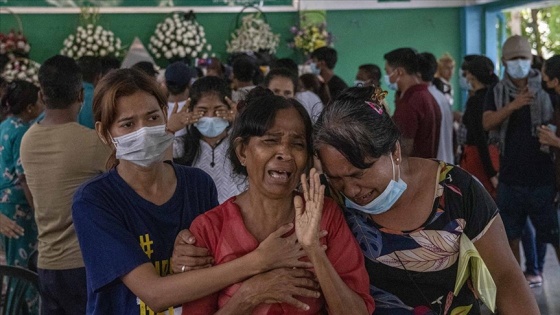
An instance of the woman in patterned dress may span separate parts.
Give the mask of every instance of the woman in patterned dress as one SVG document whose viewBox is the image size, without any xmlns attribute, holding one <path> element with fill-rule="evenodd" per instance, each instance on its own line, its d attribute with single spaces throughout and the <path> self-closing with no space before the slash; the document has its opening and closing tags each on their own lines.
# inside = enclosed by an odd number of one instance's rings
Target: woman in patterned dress
<svg viewBox="0 0 560 315">
<path fill-rule="evenodd" d="M 346 218 L 362 249 L 371 283 L 370 292 L 376 303 L 375 314 L 480 314 L 480 300 L 491 303 L 493 285 L 470 276 L 465 282 L 457 281 L 462 251 L 473 244 L 487 267 L 476 271 L 488 271 L 495 284 L 495 304 L 499 314 L 538 314 L 539 310 L 520 269 L 509 248 L 502 221 L 495 203 L 479 181 L 458 167 L 433 160 L 402 156 L 399 131 L 382 105 L 385 92 L 370 87 L 346 89 L 334 102 L 332 106 L 326 108 L 315 125 L 314 146 L 329 182 L 346 206 Z"/>
<path fill-rule="evenodd" d="M 38 97 L 38 88 L 30 82 L 16 80 L 8 84 L 1 101 L 1 108 L 8 116 L 0 125 L 0 165 L 2 172 L 0 179 L 0 232 L 4 237 L 4 245 L 6 253 L 6 261 L 8 265 L 27 267 L 29 254 L 36 249 L 37 239 L 37 229 L 34 218 L 32 198 L 26 183 L 24 171 L 19 157 L 21 140 L 24 134 L 43 110 L 43 106 Z"/>
</svg>

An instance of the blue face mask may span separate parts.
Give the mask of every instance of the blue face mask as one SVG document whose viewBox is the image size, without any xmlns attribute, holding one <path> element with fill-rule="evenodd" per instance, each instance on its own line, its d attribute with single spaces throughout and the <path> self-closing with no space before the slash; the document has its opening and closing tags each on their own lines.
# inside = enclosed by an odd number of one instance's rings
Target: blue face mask
<svg viewBox="0 0 560 315">
<path fill-rule="evenodd" d="M 316 75 L 319 75 L 320 74 L 320 70 L 317 66 L 315 62 L 312 62 L 309 64 L 311 72 Z"/>
<path fill-rule="evenodd" d="M 392 90 L 396 91 L 398 88 L 397 81 L 396 81 L 393 83 L 390 82 L 390 77 L 396 72 L 394 71 L 390 74 L 385 74 L 384 76 L 384 80 L 387 86 L 390 90 Z"/>
<path fill-rule="evenodd" d="M 217 117 L 203 117 L 198 120 L 198 122 L 194 124 L 195 126 L 203 136 L 210 138 L 216 137 L 222 133 L 228 126 L 229 122 L 221 118 Z"/>
<path fill-rule="evenodd" d="M 406 189 L 407 185 L 400 177 L 400 168 L 399 170 L 399 177 L 398 182 L 392 179 L 384 191 L 376 198 L 366 205 L 362 206 L 355 203 L 345 196 L 345 204 L 347 208 L 352 208 L 361 211 L 365 213 L 374 215 L 381 214 L 389 210 L 396 202 L 401 196 Z M 393 169 L 393 179 L 395 176 L 395 166 L 393 161 L 392 154 L 390 155 Z"/>
<path fill-rule="evenodd" d="M 523 59 L 515 59 L 517 60 L 512 60 L 506 61 L 506 70 L 510 77 L 514 79 L 521 79 L 527 77 L 531 68 L 531 60 Z"/>
<path fill-rule="evenodd" d="M 468 91 L 472 89 L 472 88 L 466 77 L 462 76 L 461 76 L 459 80 L 460 86 L 461 89 L 464 90 Z"/>
</svg>

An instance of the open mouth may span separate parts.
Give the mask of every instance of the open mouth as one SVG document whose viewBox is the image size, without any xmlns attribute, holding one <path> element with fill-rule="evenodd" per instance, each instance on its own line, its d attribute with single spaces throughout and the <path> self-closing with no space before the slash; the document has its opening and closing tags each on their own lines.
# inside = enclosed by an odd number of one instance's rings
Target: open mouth
<svg viewBox="0 0 560 315">
<path fill-rule="evenodd" d="M 272 178 L 280 180 L 288 180 L 292 173 L 290 172 L 278 170 L 271 170 L 267 172 Z"/>
<path fill-rule="evenodd" d="M 373 190 L 366 194 L 355 198 L 356 202 L 361 205 L 364 205 L 370 202 L 372 199 L 374 191 Z"/>
</svg>

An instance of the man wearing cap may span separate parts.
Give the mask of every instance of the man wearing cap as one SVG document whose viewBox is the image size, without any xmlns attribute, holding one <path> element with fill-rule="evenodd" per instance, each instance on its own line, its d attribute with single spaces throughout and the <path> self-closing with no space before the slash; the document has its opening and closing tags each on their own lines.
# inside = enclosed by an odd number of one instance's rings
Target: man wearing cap
<svg viewBox="0 0 560 315">
<path fill-rule="evenodd" d="M 486 96 L 483 118 L 483 128 L 490 132 L 490 137 L 500 141 L 500 159 L 499 182 L 497 192 L 497 203 L 513 253 L 519 262 L 519 241 L 528 216 L 536 229 L 537 242 L 550 243 L 554 246 L 558 254 L 559 241 L 558 226 L 558 219 L 554 205 L 554 200 L 556 193 L 553 163 L 551 154 L 541 148 L 537 133 L 537 127 L 551 122 L 553 110 L 550 97 L 541 87 L 541 75 L 538 71 L 531 69 L 532 52 L 527 38 L 515 35 L 505 41 L 502 51 L 502 61 L 506 68 L 503 78 Z"/>
<path fill-rule="evenodd" d="M 189 87 L 191 82 L 196 76 L 196 70 L 188 67 L 187 65 L 179 61 L 173 63 L 166 68 L 165 73 L 165 81 L 167 89 L 169 93 L 168 100 L 168 117 L 170 117 L 176 102 L 178 105 L 178 112 L 184 107 L 189 96 Z M 183 128 L 175 133 L 175 138 L 186 134 L 186 128 Z"/>
</svg>

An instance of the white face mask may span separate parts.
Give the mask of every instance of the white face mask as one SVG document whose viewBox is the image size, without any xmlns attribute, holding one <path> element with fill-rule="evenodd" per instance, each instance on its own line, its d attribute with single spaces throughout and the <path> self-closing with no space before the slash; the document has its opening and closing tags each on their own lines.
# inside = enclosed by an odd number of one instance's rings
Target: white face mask
<svg viewBox="0 0 560 315">
<path fill-rule="evenodd" d="M 531 60 L 525 59 L 518 59 L 514 60 L 510 60 L 505 62 L 506 64 L 506 70 L 510 77 L 514 79 L 521 79 L 527 77 L 531 68 Z"/>
<path fill-rule="evenodd" d="M 165 124 L 151 127 L 144 127 L 134 132 L 118 137 L 111 139 L 116 148 L 116 158 L 129 161 L 143 167 L 147 167 L 156 162 L 162 161 L 166 149 L 172 144 L 174 136 L 166 132 L 166 127 Z"/>
<path fill-rule="evenodd" d="M 223 133 L 224 130 L 229 126 L 229 122 L 221 118 L 217 117 L 202 117 L 194 125 L 199 131 L 202 135 L 209 138 L 213 138 L 218 136 Z"/>
<path fill-rule="evenodd" d="M 359 87 L 364 87 L 366 85 L 366 81 L 360 80 L 355 80 L 354 82 L 354 86 Z"/>
</svg>

